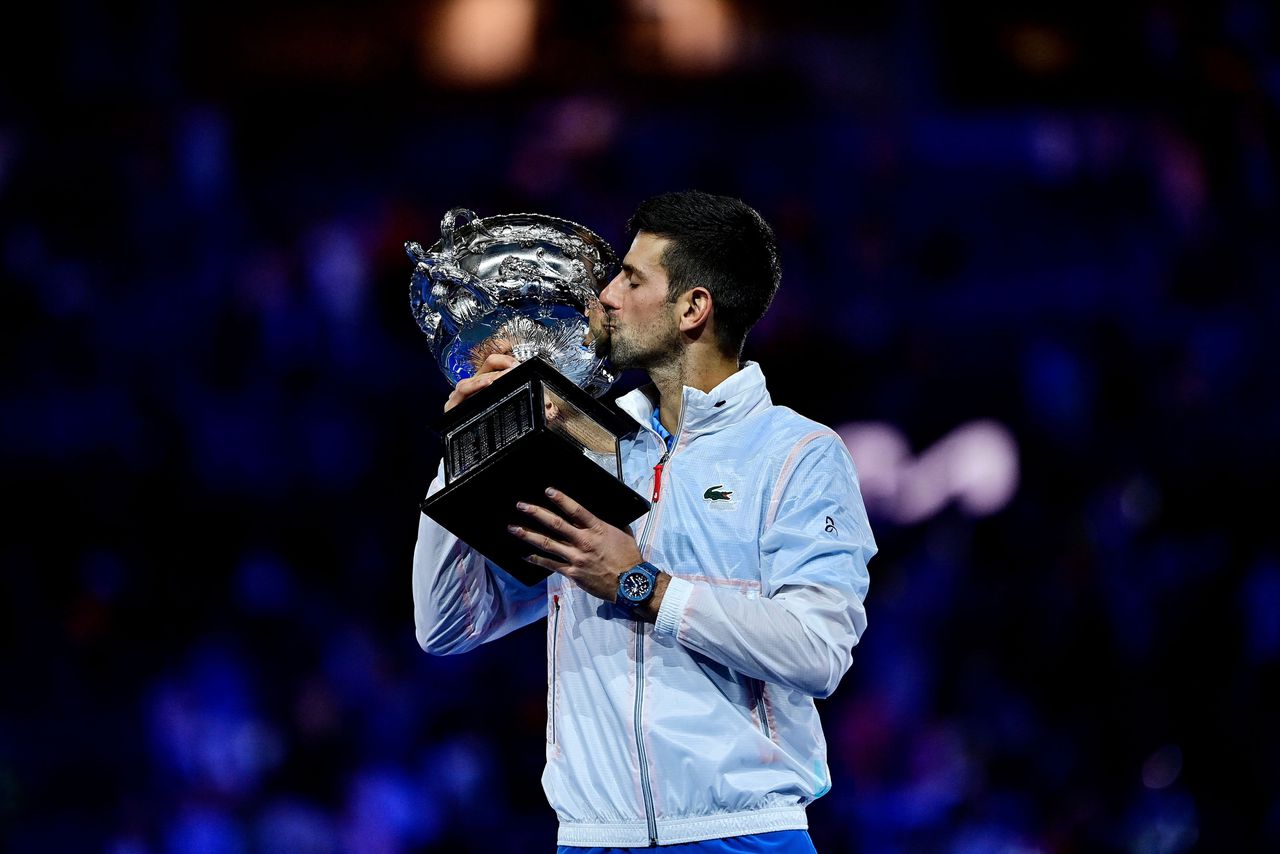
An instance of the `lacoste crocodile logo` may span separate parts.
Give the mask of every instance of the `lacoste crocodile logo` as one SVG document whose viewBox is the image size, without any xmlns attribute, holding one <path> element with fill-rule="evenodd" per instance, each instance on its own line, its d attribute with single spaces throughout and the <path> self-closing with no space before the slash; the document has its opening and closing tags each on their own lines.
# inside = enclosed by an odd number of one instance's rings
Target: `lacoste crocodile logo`
<svg viewBox="0 0 1280 854">
<path fill-rule="evenodd" d="M 720 484 L 708 488 L 704 493 L 704 499 L 708 501 L 727 501 L 731 500 L 732 491 L 724 491 L 724 485 Z"/>
</svg>

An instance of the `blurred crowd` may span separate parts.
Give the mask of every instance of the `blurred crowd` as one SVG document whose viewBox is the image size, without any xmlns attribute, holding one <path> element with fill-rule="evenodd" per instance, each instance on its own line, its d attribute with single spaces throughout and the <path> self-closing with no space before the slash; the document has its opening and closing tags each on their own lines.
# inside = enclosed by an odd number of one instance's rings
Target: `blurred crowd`
<svg viewBox="0 0 1280 854">
<path fill-rule="evenodd" d="M 876 510 L 868 631 L 838 692 L 821 704 L 835 785 L 808 812 L 820 852 L 1163 852 L 1280 850 L 1280 550 L 1271 516 L 1280 475 L 1280 228 L 1280 11 L 1267 2 L 1143 2 L 1127 8 L 875 2 L 821 13 L 741 0 L 694 2 L 733 37 L 685 54 L 663 25 L 672 3 L 481 2 L 45 5 L 0 36 L 0 265 L 6 333 L 0 340 L 0 448 L 7 499 L 0 555 L 0 847 L 13 851 L 370 852 L 551 850 L 556 819 L 543 800 L 544 634 L 533 627 L 460 658 L 430 658 L 414 642 L 409 579 L 418 507 L 440 457 L 430 425 L 449 390 L 409 312 L 406 240 L 434 243 L 445 210 L 538 211 L 586 223 L 624 253 L 634 204 L 662 190 L 696 188 L 743 197 L 777 228 L 784 274 L 779 299 L 748 342 L 776 401 L 831 425 L 892 424 L 918 453 L 975 419 L 1002 425 L 1016 444 L 1020 480 L 1008 505 L 981 515 L 954 503 L 910 524 Z M 467 81 L 442 72 L 430 41 L 454 6 L 533 12 L 533 52 L 508 79 Z"/>
</svg>

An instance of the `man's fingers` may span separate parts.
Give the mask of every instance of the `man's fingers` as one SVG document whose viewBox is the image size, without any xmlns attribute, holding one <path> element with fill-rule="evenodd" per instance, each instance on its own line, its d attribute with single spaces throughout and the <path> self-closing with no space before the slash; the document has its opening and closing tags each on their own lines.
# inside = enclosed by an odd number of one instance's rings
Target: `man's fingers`
<svg viewBox="0 0 1280 854">
<path fill-rule="evenodd" d="M 513 356 L 501 353 L 491 353 L 486 358 L 476 375 L 484 375 L 491 372 L 504 372 L 520 364 Z"/>
<path fill-rule="evenodd" d="M 471 394 L 491 384 L 501 376 L 506 373 L 506 369 L 492 372 L 481 373 L 462 380 L 457 384 L 456 389 L 462 390 L 467 394 Z"/>
<path fill-rule="evenodd" d="M 519 364 L 518 360 L 508 353 L 489 353 L 479 370 L 472 376 L 458 382 L 446 400 L 444 411 L 448 412 L 464 400 L 487 386 Z"/>
<path fill-rule="evenodd" d="M 524 555 L 524 560 L 537 566 L 562 574 L 571 567 L 567 564 L 561 563 L 544 556 L 536 554 Z"/>
<path fill-rule="evenodd" d="M 579 531 L 571 522 L 560 515 L 544 507 L 521 502 L 517 504 L 517 509 L 530 517 L 541 526 L 554 532 L 561 541 L 567 542 L 576 546 L 580 545 L 579 538 Z"/>
<path fill-rule="evenodd" d="M 507 530 L 512 535 L 545 553 L 558 559 L 565 564 L 571 563 L 569 556 L 563 553 L 567 544 L 556 541 L 544 534 L 517 525 L 508 525 Z"/>
<path fill-rule="evenodd" d="M 488 357 L 481 370 L 472 376 L 459 381 L 456 386 L 455 390 L 464 390 L 468 395 L 491 384 L 518 364 L 515 359 L 509 356 L 495 354 Z"/>
<path fill-rule="evenodd" d="M 464 400 L 492 383 L 507 372 L 510 367 L 500 370 L 495 370 L 490 372 L 477 374 L 459 381 L 447 399 L 445 406 L 446 412 L 456 406 Z"/>
<path fill-rule="evenodd" d="M 547 488 L 544 493 L 561 509 L 563 516 L 571 521 L 579 528 L 588 528 L 594 526 L 599 520 L 584 507 L 563 493 L 553 488 Z"/>
</svg>

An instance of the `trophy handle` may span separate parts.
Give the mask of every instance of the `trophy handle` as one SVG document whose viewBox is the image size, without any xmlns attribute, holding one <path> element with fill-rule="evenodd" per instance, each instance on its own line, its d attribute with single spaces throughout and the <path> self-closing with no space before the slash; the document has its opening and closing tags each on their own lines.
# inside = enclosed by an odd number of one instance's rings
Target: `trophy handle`
<svg viewBox="0 0 1280 854">
<path fill-rule="evenodd" d="M 493 236 L 484 222 L 472 210 L 460 207 L 452 209 L 445 214 L 441 221 L 442 249 L 442 254 L 451 258 L 457 255 L 456 236 L 456 229 L 464 224 L 470 224 L 473 237 L 480 235 L 492 238 Z M 465 223 L 458 222 L 465 219 Z"/>
<path fill-rule="evenodd" d="M 406 243 L 406 251 L 415 264 L 411 288 L 411 304 L 415 318 L 424 332 L 434 338 L 439 332 L 447 336 L 456 335 L 459 329 L 475 322 L 495 308 L 494 300 L 477 278 L 458 264 L 457 230 L 464 221 L 479 227 L 475 213 L 465 208 L 455 208 L 446 213 L 441 222 L 442 239 L 439 252 L 426 251 L 416 242 Z"/>
<path fill-rule="evenodd" d="M 444 256 L 452 258 L 456 255 L 455 236 L 455 229 L 458 219 L 465 217 L 469 221 L 473 221 L 477 218 L 473 211 L 465 208 L 455 208 L 450 210 L 443 216 L 440 227 L 442 252 Z"/>
<path fill-rule="evenodd" d="M 410 241 L 405 244 L 406 253 L 414 264 L 410 285 L 410 306 L 413 317 L 423 332 L 433 341 L 441 320 L 440 314 L 432 307 L 431 295 L 433 288 L 431 273 L 431 258 L 418 242 Z"/>
<path fill-rule="evenodd" d="M 477 278 L 449 260 L 438 260 L 430 269 L 431 288 L 426 297 L 427 304 L 440 315 L 440 326 L 450 335 L 454 334 L 461 328 L 475 323 L 496 307 L 492 297 L 480 284 Z"/>
</svg>

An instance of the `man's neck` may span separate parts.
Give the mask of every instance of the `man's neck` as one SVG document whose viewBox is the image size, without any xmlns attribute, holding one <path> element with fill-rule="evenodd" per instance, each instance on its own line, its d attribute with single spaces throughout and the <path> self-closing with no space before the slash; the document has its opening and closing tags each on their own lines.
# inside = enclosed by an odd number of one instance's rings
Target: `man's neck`
<svg viewBox="0 0 1280 854">
<path fill-rule="evenodd" d="M 685 358 L 667 365 L 651 367 L 647 372 L 659 395 L 659 419 L 668 432 L 675 436 L 679 427 L 683 403 L 683 389 L 687 386 L 707 393 L 740 369 L 736 358 L 729 358 L 717 353 L 712 357 L 695 358 L 687 352 Z"/>
</svg>

